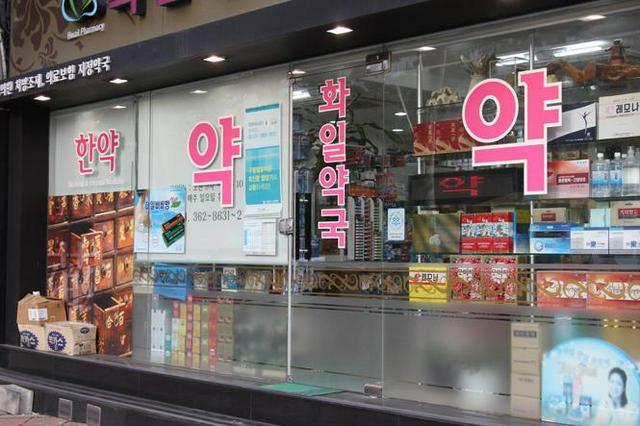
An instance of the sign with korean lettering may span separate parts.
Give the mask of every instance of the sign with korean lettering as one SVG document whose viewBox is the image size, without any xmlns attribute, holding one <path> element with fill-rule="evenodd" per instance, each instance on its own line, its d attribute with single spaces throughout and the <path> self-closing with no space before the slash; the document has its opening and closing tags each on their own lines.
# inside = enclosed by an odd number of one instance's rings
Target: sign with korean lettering
<svg viewBox="0 0 640 426">
<path fill-rule="evenodd" d="M 346 155 L 346 122 L 347 99 L 350 95 L 350 90 L 347 84 L 346 77 L 340 77 L 334 80 L 326 80 L 324 85 L 319 88 L 322 96 L 322 102 L 317 109 L 319 113 L 333 113 L 332 117 L 337 112 L 338 120 L 326 123 L 320 128 L 318 136 L 322 144 L 322 154 L 325 165 L 319 173 L 318 180 L 322 188 L 321 193 L 325 200 L 325 205 L 331 206 L 321 209 L 321 219 L 318 223 L 318 227 L 321 231 L 321 239 L 336 239 L 338 248 L 342 249 L 346 248 L 346 231 L 350 225 L 347 219 L 345 187 L 349 182 L 349 170 L 345 167 Z M 330 218 L 334 220 L 326 220 Z"/>
<path fill-rule="evenodd" d="M 263 106 L 249 108 L 245 110 L 245 194 L 246 207 L 245 214 L 249 216 L 261 215 L 274 216 L 281 215 L 281 112 L 280 104 L 271 104 Z"/>
<path fill-rule="evenodd" d="M 522 164 L 524 168 L 524 195 L 547 194 L 547 128 L 562 125 L 561 105 L 562 101 L 562 83 L 547 83 L 547 68 L 520 72 L 518 76 L 518 85 L 524 86 L 524 142 L 472 147 L 472 162 L 474 167 L 511 164 Z M 486 79 L 472 88 L 465 99 L 463 106 L 463 123 L 467 132 L 477 141 L 484 144 L 490 144 L 500 141 L 512 131 L 519 114 L 519 104 L 516 90 L 504 81 L 499 79 Z M 485 104 L 491 100 L 495 105 L 495 116 L 488 121 L 483 111 Z"/>
<path fill-rule="evenodd" d="M 117 101 L 122 109 L 113 109 L 114 102 L 95 106 L 56 112 L 51 115 L 50 124 L 50 138 L 49 195 L 56 196 L 131 190 L 134 184 L 132 179 L 134 167 L 136 146 L 135 115 L 135 107 L 132 99 Z"/>
<path fill-rule="evenodd" d="M 134 251 L 140 253 L 185 253 L 185 234 L 187 213 L 186 208 L 186 186 L 174 186 L 167 188 L 153 188 L 149 191 L 143 190 L 137 192 L 135 200 L 135 228 Z"/>
<path fill-rule="evenodd" d="M 598 139 L 624 138 L 640 136 L 640 92 L 619 95 L 600 97 L 598 105 Z"/>
</svg>

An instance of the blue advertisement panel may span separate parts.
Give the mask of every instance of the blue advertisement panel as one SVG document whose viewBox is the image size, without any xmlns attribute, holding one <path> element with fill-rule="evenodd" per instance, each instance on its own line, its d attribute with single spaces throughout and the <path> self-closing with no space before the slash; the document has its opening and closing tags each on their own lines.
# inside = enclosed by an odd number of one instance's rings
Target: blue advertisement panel
<svg viewBox="0 0 640 426">
<path fill-rule="evenodd" d="M 636 426 L 640 424 L 638 408 L 640 397 L 640 378 L 638 366 L 632 358 L 618 347 L 603 340 L 591 338 L 580 338 L 567 341 L 556 346 L 544 356 L 542 368 L 542 420 L 574 425 L 595 426 Z"/>
</svg>

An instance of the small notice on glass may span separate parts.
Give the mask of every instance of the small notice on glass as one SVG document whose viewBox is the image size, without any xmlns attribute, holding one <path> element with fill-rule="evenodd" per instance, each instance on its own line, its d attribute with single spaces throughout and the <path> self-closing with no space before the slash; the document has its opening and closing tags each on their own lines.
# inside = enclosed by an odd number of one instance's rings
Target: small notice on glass
<svg viewBox="0 0 640 426">
<path fill-rule="evenodd" d="M 245 255 L 260 256 L 276 256 L 277 230 L 277 226 L 276 219 L 255 219 L 253 220 L 245 220 L 243 223 L 243 251 Z"/>
</svg>

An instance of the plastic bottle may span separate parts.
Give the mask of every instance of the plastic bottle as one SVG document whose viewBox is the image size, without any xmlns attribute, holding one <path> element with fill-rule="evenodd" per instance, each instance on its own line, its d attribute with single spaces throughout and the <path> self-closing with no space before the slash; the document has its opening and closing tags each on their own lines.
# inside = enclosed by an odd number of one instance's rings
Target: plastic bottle
<svg viewBox="0 0 640 426">
<path fill-rule="evenodd" d="M 597 157 L 592 166 L 592 172 L 591 176 L 592 182 L 591 193 L 592 197 L 609 197 L 609 163 L 604 158 L 604 153 L 598 153 Z"/>
<path fill-rule="evenodd" d="M 635 155 L 634 147 L 629 147 L 626 160 L 623 163 L 623 196 L 635 196 L 640 195 L 640 165 Z"/>
<path fill-rule="evenodd" d="M 614 197 L 618 197 L 622 196 L 623 190 L 623 169 L 621 157 L 621 152 L 614 152 L 614 158 L 610 164 L 610 196 Z"/>
</svg>

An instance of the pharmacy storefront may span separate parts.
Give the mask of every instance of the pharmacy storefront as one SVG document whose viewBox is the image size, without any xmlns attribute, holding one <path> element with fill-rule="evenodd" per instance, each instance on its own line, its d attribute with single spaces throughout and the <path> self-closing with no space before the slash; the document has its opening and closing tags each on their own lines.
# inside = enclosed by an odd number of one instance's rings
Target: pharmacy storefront
<svg viewBox="0 0 640 426">
<path fill-rule="evenodd" d="M 21 304 L 27 310 L 65 307 L 54 319 L 18 315 L 21 353 L 47 357 L 58 351 L 72 355 L 67 361 L 161 371 L 164 376 L 209 383 L 230 379 L 274 395 L 322 395 L 324 400 L 368 404 L 365 394 L 428 416 L 433 409 L 446 414 L 460 409 L 483 415 L 580 425 L 640 425 L 640 71 L 639 6 L 596 2 L 544 14 L 433 34 L 319 58 L 222 76 L 53 111 L 48 115 L 48 183 L 47 196 L 45 273 Z M 60 337 L 85 327 L 96 344 L 74 352 L 61 348 Z"/>
</svg>

